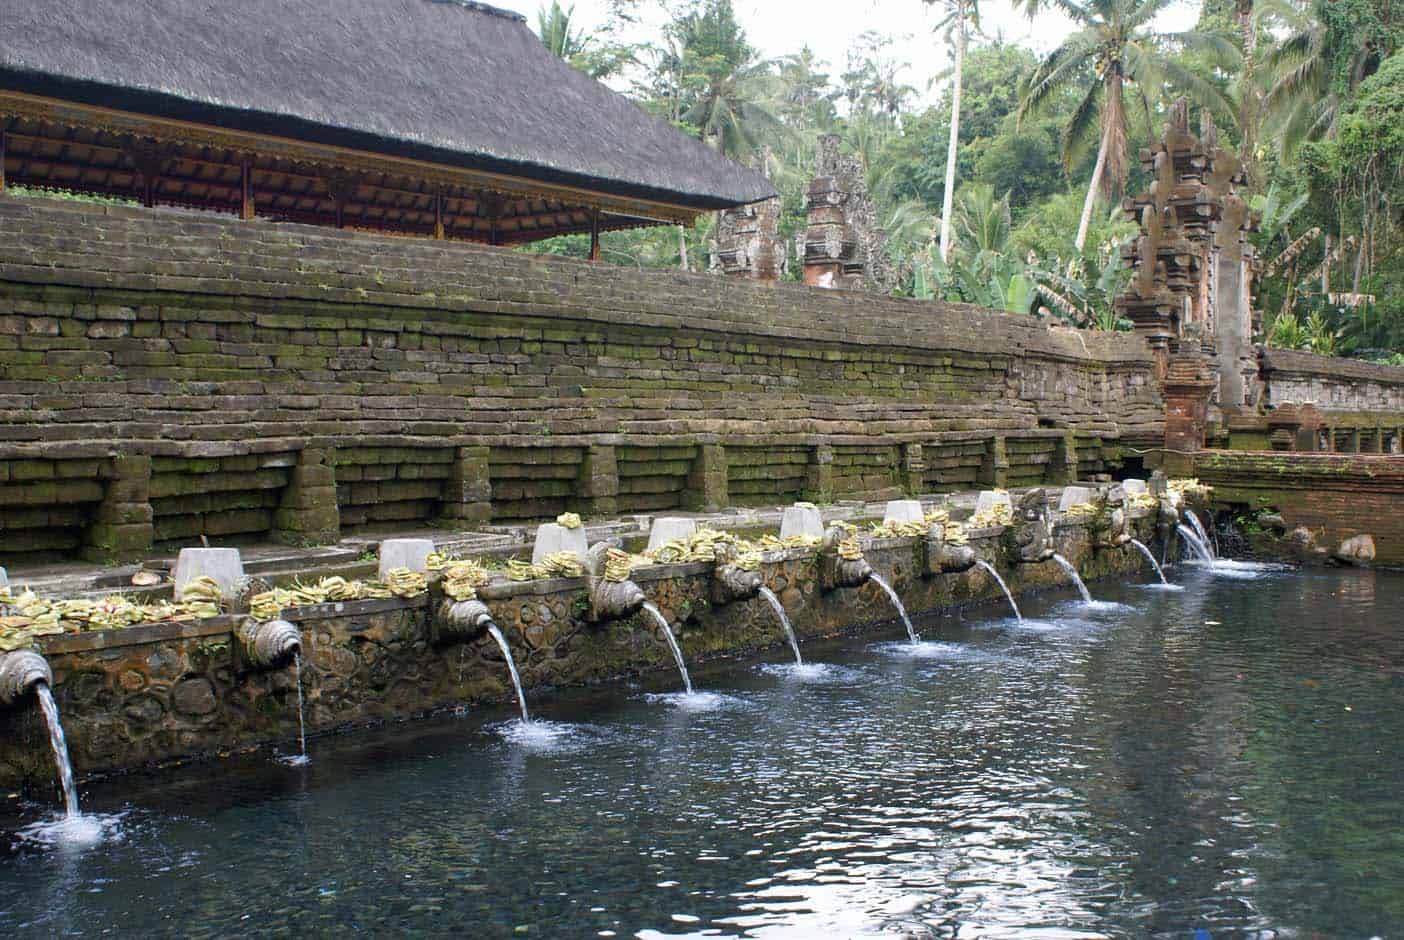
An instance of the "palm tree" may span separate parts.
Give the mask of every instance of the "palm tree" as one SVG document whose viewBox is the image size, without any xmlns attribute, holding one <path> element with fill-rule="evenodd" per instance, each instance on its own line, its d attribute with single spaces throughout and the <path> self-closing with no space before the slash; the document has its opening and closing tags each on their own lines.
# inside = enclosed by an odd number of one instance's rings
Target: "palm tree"
<svg viewBox="0 0 1404 940">
<path fill-rule="evenodd" d="M 632 52 L 629 48 L 611 43 L 600 46 L 582 30 L 576 28 L 574 21 L 574 6 L 562 8 L 559 0 L 552 0 L 550 8 L 540 7 L 537 14 L 537 31 L 543 43 L 552 54 L 596 79 L 603 79 L 616 72 L 632 59 Z"/>
<path fill-rule="evenodd" d="M 1128 128 L 1125 97 L 1128 84 L 1134 88 L 1149 124 L 1151 120 L 1151 102 L 1167 83 L 1176 85 L 1203 103 L 1227 112 L 1229 106 L 1216 87 L 1166 54 L 1172 49 L 1206 51 L 1224 65 L 1236 64 L 1240 54 L 1224 37 L 1204 32 L 1161 33 L 1150 30 L 1150 23 L 1174 0 L 1053 0 L 1061 11 L 1080 28 L 1044 58 L 1022 84 L 1018 112 L 1020 121 L 1047 108 L 1068 89 L 1078 89 L 1081 97 L 1063 134 L 1063 159 L 1067 168 L 1095 129 L 1099 141 L 1096 160 L 1074 244 L 1082 251 L 1098 192 L 1108 196 L 1124 187 L 1129 168 L 1126 147 Z M 1043 0 L 1023 0 L 1031 16 Z"/>
<path fill-rule="evenodd" d="M 1290 24 L 1291 33 L 1275 46 L 1266 60 L 1275 77 L 1264 103 L 1281 133 L 1284 152 L 1290 154 L 1303 141 L 1335 136 L 1342 103 L 1349 100 L 1360 83 L 1378 70 L 1389 50 L 1376 41 L 1369 24 L 1338 15 L 1326 0 L 1314 0 L 1310 11 L 1297 11 Z"/>
<path fill-rule="evenodd" d="M 569 62 L 586 52 L 589 45 L 589 39 L 573 28 L 572 19 L 575 7 L 562 8 L 558 0 L 553 0 L 549 10 L 543 5 L 537 12 L 537 30 L 543 44 L 557 57 Z"/>
<path fill-rule="evenodd" d="M 730 0 L 711 0 L 703 7 L 676 20 L 670 27 L 676 36 L 681 55 L 680 69 L 684 103 L 681 118 L 696 128 L 700 140 L 713 143 L 722 153 L 743 160 L 756 151 L 764 130 L 780 131 L 784 126 L 765 105 L 774 96 L 772 62 L 762 59 L 747 41 L 736 19 Z"/>
<path fill-rule="evenodd" d="M 978 0 L 925 0 L 928 4 L 940 2 L 947 13 L 936 29 L 945 28 L 948 40 L 954 44 L 954 59 L 952 80 L 950 132 L 944 188 L 940 243 L 940 255 L 943 260 L 949 260 L 951 247 L 951 223 L 955 183 L 964 62 L 970 26 L 979 29 Z"/>
</svg>

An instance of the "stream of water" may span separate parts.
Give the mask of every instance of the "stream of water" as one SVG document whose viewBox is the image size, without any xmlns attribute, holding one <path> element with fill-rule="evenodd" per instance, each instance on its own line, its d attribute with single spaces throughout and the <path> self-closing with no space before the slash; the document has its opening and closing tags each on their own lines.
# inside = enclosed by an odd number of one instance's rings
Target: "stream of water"
<svg viewBox="0 0 1404 940">
<path fill-rule="evenodd" d="M 1016 620 L 1022 621 L 1023 617 L 1017 604 L 1011 592 L 997 570 L 989 563 L 978 558 L 975 564 L 992 577 L 1004 593 Z"/>
<path fill-rule="evenodd" d="M 1093 600 L 1089 590 L 1081 578 L 1076 568 L 1065 557 L 1055 553 L 1052 558 L 1069 575 L 1085 604 L 1092 604 Z"/>
<path fill-rule="evenodd" d="M 46 682 L 41 681 L 33 687 L 47 727 L 50 745 L 55 761 L 57 775 L 64 798 L 66 817 L 71 820 L 81 815 L 76 784 L 65 736 L 58 709 L 50 688 Z"/>
<path fill-rule="evenodd" d="M 874 572 L 872 579 L 887 595 L 900 617 L 907 631 L 910 641 L 914 644 L 920 642 L 920 638 L 899 596 L 889 583 Z"/>
<path fill-rule="evenodd" d="M 779 599 L 768 587 L 761 586 L 758 593 L 767 601 L 782 625 L 794 653 L 797 666 L 802 666 L 804 662 L 802 657 L 798 638 L 784 608 Z"/>
<path fill-rule="evenodd" d="M 674 657 L 677 666 L 687 694 L 692 695 L 694 691 L 682 651 L 667 619 L 653 602 L 646 602 L 643 607 L 659 625 Z"/>
<path fill-rule="evenodd" d="M 1143 555 L 1151 564 L 1162 584 L 1167 584 L 1168 582 L 1161 566 L 1156 560 L 1148 547 L 1142 542 L 1133 538 L 1130 541 Z"/>
<path fill-rule="evenodd" d="M 496 642 L 502 653 L 506 663 L 519 705 L 521 719 L 524 724 L 529 724 L 531 720 L 529 715 L 526 698 L 518 670 L 509 645 L 497 624 L 493 623 L 488 625 L 488 632 Z"/>
</svg>

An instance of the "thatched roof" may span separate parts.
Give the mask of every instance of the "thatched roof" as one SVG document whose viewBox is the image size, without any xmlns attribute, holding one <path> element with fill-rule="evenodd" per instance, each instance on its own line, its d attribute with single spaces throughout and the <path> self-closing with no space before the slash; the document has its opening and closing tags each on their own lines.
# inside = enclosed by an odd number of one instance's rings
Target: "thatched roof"
<svg viewBox="0 0 1404 940">
<path fill-rule="evenodd" d="M 0 0 L 0 87 L 106 107 L 461 166 L 701 209 L 721 208 L 769 198 L 775 191 L 764 177 L 725 158 L 551 55 L 517 14 L 458 0 Z"/>
</svg>

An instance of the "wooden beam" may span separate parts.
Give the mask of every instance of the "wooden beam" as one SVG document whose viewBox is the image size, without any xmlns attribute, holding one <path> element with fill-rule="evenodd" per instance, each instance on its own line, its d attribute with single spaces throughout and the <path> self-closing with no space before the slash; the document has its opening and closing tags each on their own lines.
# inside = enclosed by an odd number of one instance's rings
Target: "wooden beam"
<svg viewBox="0 0 1404 940">
<path fill-rule="evenodd" d="M 601 215 L 600 210 L 592 210 L 590 216 L 591 223 L 590 232 L 590 247 L 589 260 L 597 264 L 601 259 L 601 231 L 600 227 Z"/>
<path fill-rule="evenodd" d="M 4 193 L 6 189 L 5 163 L 7 136 L 7 130 L 0 126 L 0 193 Z"/>
<path fill-rule="evenodd" d="M 434 230 L 434 240 L 445 240 L 444 209 L 444 203 L 443 188 L 441 185 L 436 187 L 434 197 L 434 211 L 435 215 Z"/>
<path fill-rule="evenodd" d="M 256 209 L 253 186 L 251 157 L 246 156 L 241 159 L 241 218 L 246 221 L 251 221 L 255 219 Z"/>
</svg>

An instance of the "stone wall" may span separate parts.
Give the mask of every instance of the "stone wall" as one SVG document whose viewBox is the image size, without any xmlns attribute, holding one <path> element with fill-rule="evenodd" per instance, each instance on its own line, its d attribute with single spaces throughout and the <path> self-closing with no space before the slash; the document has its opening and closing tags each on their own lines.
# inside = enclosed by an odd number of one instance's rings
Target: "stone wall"
<svg viewBox="0 0 1404 940">
<path fill-rule="evenodd" d="M 55 674 L 55 689 L 76 771 L 84 776 L 277 741 L 284 749 L 296 746 L 297 690 L 293 669 L 255 670 L 244 666 L 232 640 L 233 617 L 46 638 L 41 645 Z M 316 732 L 411 717 L 446 706 L 510 703 L 512 695 L 502 657 L 486 634 L 460 641 L 436 642 L 431 612 L 436 602 L 426 597 L 323 605 L 287 612 L 304 632 L 303 680 L 308 731 Z M 664 676 L 675 667 L 665 641 L 646 614 L 598 627 L 582 621 L 586 582 L 576 579 L 490 585 L 480 592 L 511 644 L 527 690 L 592 682 L 652 671 Z M 689 662 L 785 644 L 784 635 L 769 606 L 761 598 L 720 606 L 712 604 L 710 565 L 653 566 L 635 573 L 635 579 L 675 627 Z M 762 569 L 768 586 L 778 594 L 801 638 L 838 634 L 895 618 L 889 600 L 876 585 L 825 592 L 819 587 L 813 550 L 793 550 L 769 555 Z M 869 543 L 866 558 L 896 589 L 913 614 L 983 600 L 1004 601 L 997 585 L 977 570 L 955 575 L 924 575 L 919 540 L 904 537 Z M 28 786 L 47 796 L 54 777 L 42 720 L 31 702 L 0 711 L 0 787 Z M 1090 579 L 1140 569 L 1145 560 L 1133 547 L 1093 550 L 1086 525 L 1070 524 L 1056 530 L 1056 547 Z M 1014 592 L 1067 583 L 1056 563 L 1010 567 L 1002 548 L 1001 529 L 971 532 L 978 554 L 998 567 Z M 1155 544 L 1154 517 L 1133 510 L 1132 525 L 1144 542 Z"/>
<path fill-rule="evenodd" d="M 1260 372 L 1265 385 L 1264 404 L 1271 407 L 1289 403 L 1312 403 L 1326 416 L 1356 416 L 1361 413 L 1374 412 L 1397 418 L 1404 416 L 1404 368 L 1355 360 L 1321 356 L 1299 351 L 1261 347 L 1260 352 Z"/>
<path fill-rule="evenodd" d="M 1037 320 L 973 308 L 662 271 L 643 272 L 498 249 L 119 207 L 0 197 L 0 562 L 47 552 L 116 560 L 199 540 L 320 542 L 341 532 L 430 521 L 544 518 L 567 508 L 598 514 L 708 506 L 818 496 L 878 497 L 913 490 L 1064 479 L 1069 466 L 1114 466 L 1123 445 L 1154 446 L 1161 437 L 1163 406 L 1140 338 L 1048 327 Z"/>
<path fill-rule="evenodd" d="M 1404 458 L 1359 454 L 1289 453 L 1260 453 L 1207 451 L 1198 456 L 1195 469 L 1201 481 L 1212 486 L 1214 503 L 1236 510 L 1264 510 L 1280 514 L 1288 530 L 1305 527 L 1321 547 L 1333 551 L 1345 540 L 1364 533 L 1374 536 L 1377 563 L 1404 564 Z"/>
</svg>

